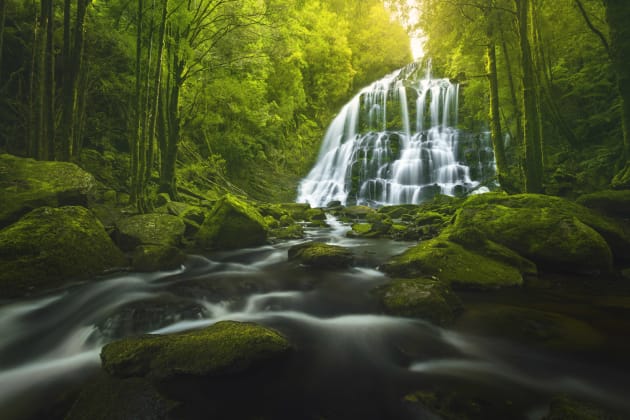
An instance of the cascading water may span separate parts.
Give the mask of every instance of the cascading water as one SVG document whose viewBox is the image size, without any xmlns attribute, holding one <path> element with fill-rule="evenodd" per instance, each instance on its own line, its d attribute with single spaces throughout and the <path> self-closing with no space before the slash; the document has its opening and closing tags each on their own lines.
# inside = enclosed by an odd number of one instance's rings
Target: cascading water
<svg viewBox="0 0 630 420">
<path fill-rule="evenodd" d="M 297 202 L 306 202 L 316 207 L 322 207 L 332 201 L 339 201 L 343 204 L 362 204 L 376 206 L 388 204 L 416 204 L 426 200 L 438 193 L 452 195 L 473 191 L 480 183 L 493 175 L 493 158 L 490 152 L 491 164 L 467 161 L 472 156 L 480 153 L 471 153 L 468 144 L 460 144 L 457 127 L 459 86 L 446 79 L 432 79 L 429 65 L 424 75 L 419 75 L 421 68 L 416 62 L 385 77 L 360 91 L 340 112 L 330 125 L 324 138 L 317 163 L 299 187 Z M 477 169 L 473 178 L 469 167 L 472 163 Z M 483 153 L 487 156 L 490 149 L 486 146 Z"/>
</svg>

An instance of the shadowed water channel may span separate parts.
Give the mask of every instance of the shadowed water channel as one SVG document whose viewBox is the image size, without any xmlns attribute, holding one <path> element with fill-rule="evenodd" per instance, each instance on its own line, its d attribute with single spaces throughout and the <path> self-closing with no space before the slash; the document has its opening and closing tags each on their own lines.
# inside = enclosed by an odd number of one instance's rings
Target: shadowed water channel
<svg viewBox="0 0 630 420">
<path fill-rule="evenodd" d="M 129 273 L 80 284 L 35 300 L 6 302 L 0 309 L 0 419 L 54 418 L 58 414 L 48 408 L 59 404 L 65 389 L 69 391 L 99 370 L 99 351 L 105 343 L 122 337 L 149 332 L 168 333 L 207 326 L 222 320 L 252 321 L 278 329 L 297 347 L 287 363 L 182 391 L 182 398 L 191 400 L 184 418 L 288 418 L 439 419 L 420 405 L 405 401 L 404 395 L 418 391 L 472 394 L 477 404 L 488 401 L 505 411 L 507 418 L 539 419 L 544 415 L 551 394 L 565 393 L 576 398 L 593 400 L 616 411 L 630 415 L 630 404 L 625 400 L 628 382 L 622 371 L 616 371 L 603 361 L 589 362 L 544 352 L 491 337 L 477 336 L 467 331 L 441 328 L 423 321 L 382 315 L 376 297 L 369 291 L 390 280 L 375 268 L 390 256 L 404 250 L 411 243 L 344 238 L 347 227 L 334 223 L 330 229 L 309 229 L 309 238 L 350 247 L 358 258 L 356 267 L 335 271 L 313 271 L 287 261 L 287 249 L 299 241 L 206 256 L 191 256 L 185 266 L 176 271 L 145 274 Z"/>
</svg>

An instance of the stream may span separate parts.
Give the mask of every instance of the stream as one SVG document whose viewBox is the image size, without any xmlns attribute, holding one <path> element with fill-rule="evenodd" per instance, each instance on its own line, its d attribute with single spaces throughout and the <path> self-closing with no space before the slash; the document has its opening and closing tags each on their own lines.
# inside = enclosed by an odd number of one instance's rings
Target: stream
<svg viewBox="0 0 630 420">
<path fill-rule="evenodd" d="M 271 372 L 262 370 L 248 378 L 216 384 L 212 403 L 236 410 L 233 419 L 255 415 L 267 418 L 291 418 L 434 419 L 439 417 L 403 397 L 420 390 L 464 396 L 482 407 L 485 401 L 514 418 L 541 419 L 546 413 L 551 395 L 566 394 L 574 398 L 592 401 L 630 418 L 627 372 L 602 357 L 581 358 L 543 351 L 497 337 L 485 336 L 458 327 L 442 328 L 421 320 L 382 315 L 372 289 L 389 281 L 376 267 L 412 244 L 382 239 L 351 239 L 344 236 L 349 227 L 330 219 L 330 228 L 307 228 L 307 239 L 202 256 L 191 256 L 182 268 L 169 272 L 116 274 L 73 285 L 55 293 L 28 300 L 0 302 L 0 419 L 38 419 L 59 401 L 63 390 L 74 390 L 99 370 L 101 346 L 113 340 L 143 333 L 170 333 L 208 326 L 222 320 L 250 321 L 276 328 L 298 349 L 288 362 Z M 287 260 L 287 248 L 307 240 L 318 240 L 351 248 L 356 257 L 356 265 L 350 269 L 327 271 L 310 270 Z M 241 404 L 236 395 L 254 395 L 249 404 Z"/>
</svg>

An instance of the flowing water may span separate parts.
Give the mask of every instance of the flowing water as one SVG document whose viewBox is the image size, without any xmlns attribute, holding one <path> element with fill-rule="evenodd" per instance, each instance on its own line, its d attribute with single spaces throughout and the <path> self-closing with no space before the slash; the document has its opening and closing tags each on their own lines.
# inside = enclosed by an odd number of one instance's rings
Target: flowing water
<svg viewBox="0 0 630 420">
<path fill-rule="evenodd" d="M 323 141 L 317 163 L 299 186 L 298 202 L 306 202 L 315 207 L 324 207 L 329 201 L 339 201 L 343 204 L 365 204 L 372 205 L 395 204 L 417 204 L 439 194 L 455 195 L 488 190 L 479 183 L 490 180 L 494 173 L 494 161 L 487 135 L 462 136 L 457 128 L 458 118 L 459 85 L 445 79 L 431 78 L 430 63 L 424 75 L 420 64 L 412 64 L 387 76 L 360 91 L 349 103 L 344 106 L 329 127 Z"/>
<path fill-rule="evenodd" d="M 357 258 L 357 265 L 346 270 L 314 271 L 287 261 L 287 249 L 297 241 L 204 256 L 192 256 L 180 270 L 147 274 L 129 273 L 97 279 L 29 300 L 5 302 L 0 308 L 0 419 L 40 418 L 59 398 L 60 390 L 72 389 L 99 369 L 99 350 L 105 343 L 118 338 L 147 332 L 168 333 L 207 326 L 222 320 L 252 321 L 272 327 L 283 333 L 298 348 L 285 365 L 261 373 L 218 382 L 211 391 L 197 390 L 210 407 L 232 404 L 224 409 L 236 418 L 258 415 L 265 418 L 396 419 L 432 419 L 438 417 L 403 399 L 406 394 L 420 390 L 436 390 L 469 393 L 487 401 L 509 401 L 509 418 L 540 419 L 552 394 L 565 393 L 577 398 L 587 398 L 630 416 L 626 375 L 601 362 L 575 359 L 455 328 L 442 328 L 420 320 L 382 315 L 372 289 L 390 280 L 376 268 L 391 255 L 400 252 L 411 244 L 386 240 L 349 239 L 343 236 L 348 227 L 333 221 L 331 228 L 308 229 L 308 238 L 351 247 Z"/>
</svg>

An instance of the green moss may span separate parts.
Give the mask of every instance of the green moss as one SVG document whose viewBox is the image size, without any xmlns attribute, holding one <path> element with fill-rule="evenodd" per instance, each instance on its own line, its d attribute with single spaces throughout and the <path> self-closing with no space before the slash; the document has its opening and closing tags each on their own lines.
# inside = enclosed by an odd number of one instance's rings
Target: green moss
<svg viewBox="0 0 630 420">
<path fill-rule="evenodd" d="M 224 321 L 203 329 L 179 334 L 167 335 L 152 335 L 126 339 L 108 344 L 102 349 L 101 356 L 103 368 L 110 374 L 121 378 L 137 376 L 144 376 L 154 379 L 160 380 L 181 375 L 206 376 L 213 376 L 241 372 L 262 361 L 283 355 L 289 351 L 291 347 L 286 338 L 274 330 L 256 324 Z"/>
<path fill-rule="evenodd" d="M 153 213 L 149 214 L 138 215 L 122 219 L 117 222 L 117 242 L 122 249 L 127 251 L 131 250 L 140 245 L 152 245 L 175 246 L 180 245 L 185 232 L 186 227 L 184 221 L 179 217 L 168 214 Z"/>
<path fill-rule="evenodd" d="M 90 211 L 82 207 L 69 206 L 58 208 L 43 207 L 32 211 L 14 224 L 0 231 L 0 295 L 4 297 L 16 296 L 57 287 L 71 280 L 90 277 L 111 268 L 125 266 L 126 260 L 119 249 L 115 246 L 101 224 Z"/>
<path fill-rule="evenodd" d="M 465 313 L 458 321 L 458 326 L 470 331 L 505 337 L 519 342 L 559 351 L 590 351 L 604 345 L 604 338 L 594 328 L 582 321 L 563 315 L 545 311 L 506 305 L 483 304 L 475 307 L 469 307 Z"/>
<path fill-rule="evenodd" d="M 300 239 L 304 238 L 304 230 L 302 226 L 298 224 L 294 224 L 292 225 L 271 230 L 270 234 L 277 239 L 282 240 Z"/>
<path fill-rule="evenodd" d="M 136 271 L 151 272 L 161 270 L 169 270 L 178 268 L 185 262 L 186 256 L 182 251 L 175 247 L 160 245 L 145 245 L 137 247 L 133 252 L 132 257 L 132 269 Z"/>
<path fill-rule="evenodd" d="M 386 215 L 393 219 L 398 219 L 406 215 L 415 215 L 419 210 L 421 206 L 409 204 L 405 204 L 403 205 L 385 206 L 378 209 L 378 212 Z"/>
<path fill-rule="evenodd" d="M 350 266 L 353 262 L 354 258 L 352 252 L 345 248 L 339 246 L 326 244 L 318 242 L 309 242 L 291 247 L 288 251 L 288 256 L 289 260 L 297 260 L 302 264 L 316 268 L 340 268 Z"/>
<path fill-rule="evenodd" d="M 580 196 L 576 201 L 579 204 L 609 216 L 626 218 L 630 217 L 630 190 L 606 190 Z"/>
<path fill-rule="evenodd" d="M 55 207 L 65 205 L 88 205 L 88 196 L 93 190 L 96 184 L 94 177 L 74 164 L 65 162 L 47 162 L 21 158 L 6 154 L 0 154 L 0 207 L 0 228 L 18 220 L 21 216 L 38 207 L 47 206 Z"/>
<path fill-rule="evenodd" d="M 376 293 L 380 296 L 385 312 L 392 315 L 427 319 L 440 325 L 450 323 L 461 309 L 461 303 L 459 299 L 445 283 L 429 278 L 419 278 L 417 279 L 398 279 L 376 289 Z"/>
<path fill-rule="evenodd" d="M 434 277 L 453 286 L 469 288 L 482 289 L 521 285 L 523 281 L 521 274 L 518 269 L 507 264 L 470 251 L 457 244 L 450 242 L 443 237 L 439 237 L 431 240 L 422 242 L 399 255 L 392 258 L 382 269 L 393 276 L 409 278 L 414 277 Z"/>
<path fill-rule="evenodd" d="M 539 265 L 543 265 L 551 269 L 573 272 L 607 272 L 611 270 L 612 262 L 612 254 L 607 242 L 598 231 L 610 233 L 608 236 L 623 235 L 622 230 L 612 222 L 601 217 L 586 208 L 559 198 L 532 194 L 524 194 L 513 196 L 494 194 L 486 194 L 469 198 L 458 213 L 453 227 L 448 231 L 452 234 L 462 236 L 459 232 L 469 229 L 477 229 L 487 239 L 507 247 Z"/>
<path fill-rule="evenodd" d="M 198 245 L 207 249 L 223 248 L 229 249 L 260 245 L 266 243 L 268 227 L 263 217 L 254 206 L 228 193 L 217 202 L 205 219 L 195 238 Z"/>
</svg>

